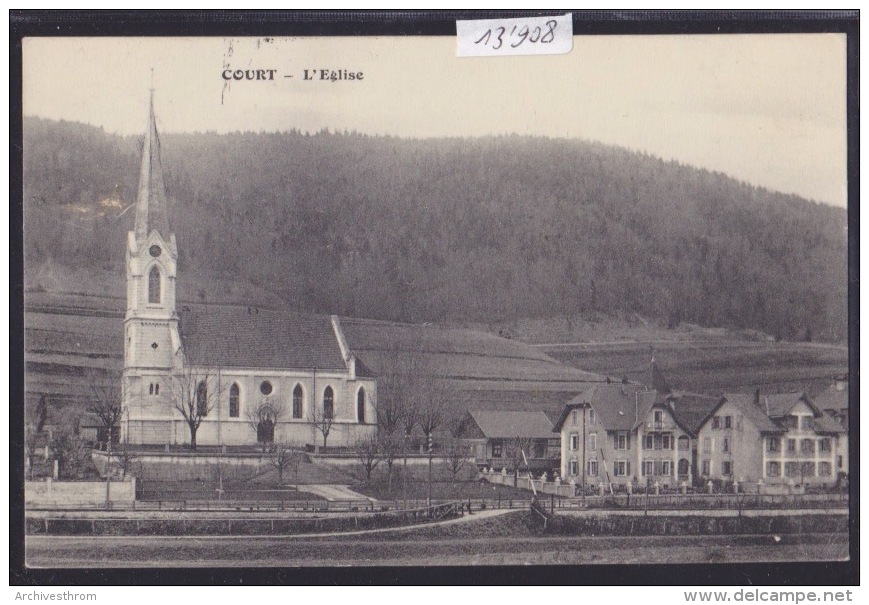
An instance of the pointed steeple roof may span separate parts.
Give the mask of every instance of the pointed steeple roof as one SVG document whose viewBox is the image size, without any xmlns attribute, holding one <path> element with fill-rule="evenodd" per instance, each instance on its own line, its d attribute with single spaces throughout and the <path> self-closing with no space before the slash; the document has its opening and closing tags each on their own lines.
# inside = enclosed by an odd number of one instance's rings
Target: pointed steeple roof
<svg viewBox="0 0 869 605">
<path fill-rule="evenodd" d="M 153 105 L 153 88 L 151 92 L 149 107 L 149 122 L 144 141 L 138 191 L 135 227 L 135 235 L 137 240 L 145 239 L 154 230 L 158 231 L 162 237 L 167 238 L 169 234 L 167 204 L 160 154 L 160 145 Z"/>
<path fill-rule="evenodd" d="M 647 384 L 662 395 L 670 394 L 672 391 L 671 387 L 656 363 L 654 349 L 650 349 L 652 353 L 649 368 L 649 376 Z"/>
</svg>

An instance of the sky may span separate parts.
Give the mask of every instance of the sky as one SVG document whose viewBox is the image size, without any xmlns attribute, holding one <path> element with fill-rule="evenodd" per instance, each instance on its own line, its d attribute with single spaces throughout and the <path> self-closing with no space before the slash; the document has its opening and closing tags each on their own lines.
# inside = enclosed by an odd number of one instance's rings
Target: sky
<svg viewBox="0 0 869 605">
<path fill-rule="evenodd" d="M 150 89 L 153 85 L 158 126 L 163 132 L 320 130 L 324 128 L 406 137 L 476 136 L 510 133 L 595 140 L 726 173 L 742 181 L 841 207 L 847 204 L 846 141 L 846 40 L 843 34 L 635 36 L 575 36 L 572 51 L 566 55 L 459 58 L 452 37 L 208 38 L 26 38 L 23 47 L 23 106 L 25 115 L 84 122 L 121 134 L 143 133 Z M 363 72 L 363 80 L 304 79 L 304 70 Z M 224 80 L 226 70 L 275 70 L 273 80 Z"/>
</svg>

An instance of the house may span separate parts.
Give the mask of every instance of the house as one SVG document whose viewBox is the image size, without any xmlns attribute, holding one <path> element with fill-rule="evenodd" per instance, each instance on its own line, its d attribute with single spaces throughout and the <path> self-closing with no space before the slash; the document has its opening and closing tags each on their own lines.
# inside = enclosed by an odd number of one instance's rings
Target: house
<svg viewBox="0 0 869 605">
<path fill-rule="evenodd" d="M 838 437 L 844 430 L 823 412 L 803 393 L 791 393 L 763 396 L 756 392 L 753 396 L 745 394 L 725 394 L 702 422 L 697 435 L 701 478 L 754 483 L 761 480 L 765 483 L 830 483 L 834 481 L 838 446 Z"/>
<path fill-rule="evenodd" d="M 540 472 L 557 470 L 559 466 L 559 440 L 553 436 L 552 423 L 544 412 L 485 410 L 473 410 L 468 412 L 461 423 L 456 436 L 470 446 L 478 466 L 499 470 L 514 471 L 518 469 L 527 469 L 533 472 Z"/>
<path fill-rule="evenodd" d="M 824 412 L 842 427 L 843 431 L 838 436 L 838 453 L 836 459 L 836 467 L 837 473 L 848 473 L 849 447 L 849 386 L 847 374 L 835 377 L 833 383 L 826 389 L 813 398 L 816 407 Z"/>
<path fill-rule="evenodd" d="M 211 309 L 200 312 L 176 307 L 177 273 L 180 246 L 170 229 L 152 94 L 147 131 L 143 145 L 134 230 L 128 233 L 126 251 L 127 307 L 124 322 L 124 342 L 122 439 L 131 444 L 243 445 L 263 441 L 283 441 L 296 444 L 321 443 L 347 447 L 375 432 L 376 380 L 347 345 L 339 319 L 333 316 L 277 313 L 250 307 Z"/>
<path fill-rule="evenodd" d="M 679 424 L 687 429 L 691 434 L 690 483 L 696 483 L 699 479 L 700 475 L 699 471 L 700 467 L 698 452 L 698 441 L 696 437 L 702 424 L 710 412 L 720 401 L 720 397 L 707 396 L 693 393 L 680 392 L 667 394 L 667 401 L 672 414 Z"/>
<path fill-rule="evenodd" d="M 602 482 L 619 485 L 641 481 L 668 486 L 691 477 L 691 433 L 674 414 L 668 400 L 656 391 L 641 385 L 621 383 L 595 385 L 577 396 L 565 406 L 552 431 L 560 433 L 562 477 L 572 479 L 581 484 L 594 485 Z"/>
</svg>

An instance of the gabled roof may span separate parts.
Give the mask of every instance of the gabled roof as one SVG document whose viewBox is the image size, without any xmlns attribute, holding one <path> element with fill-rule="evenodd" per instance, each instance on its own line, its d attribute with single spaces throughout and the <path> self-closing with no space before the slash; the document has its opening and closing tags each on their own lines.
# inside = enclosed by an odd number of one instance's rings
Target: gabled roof
<svg viewBox="0 0 869 605">
<path fill-rule="evenodd" d="M 820 417 L 816 417 L 814 422 L 815 424 L 815 431 L 818 433 L 826 433 L 839 434 L 848 432 L 847 426 L 844 426 L 840 424 L 828 414 L 825 411 Z M 847 422 L 847 415 L 845 418 Z"/>
<path fill-rule="evenodd" d="M 681 394 L 681 395 L 668 398 L 671 403 L 671 412 L 678 424 L 690 433 L 696 435 L 705 419 L 712 409 L 718 406 L 721 398 L 695 394 Z"/>
<path fill-rule="evenodd" d="M 591 406 L 605 430 L 610 431 L 627 431 L 632 430 L 642 422 L 656 402 L 661 402 L 659 394 L 655 391 L 641 385 L 631 384 L 596 384 L 575 397 L 565 406 L 555 425 L 554 430 L 560 431 L 567 416 L 571 410 L 586 405 Z"/>
<path fill-rule="evenodd" d="M 839 389 L 835 383 L 831 385 L 812 399 L 816 405 L 820 410 L 830 410 L 828 409 L 843 411 L 849 409 L 849 389 L 846 381 L 843 389 Z"/>
<path fill-rule="evenodd" d="M 248 368 L 346 370 L 346 366 L 329 316 L 277 312 L 249 307 L 213 307 L 205 311 L 187 311 L 181 316 L 180 329 L 184 350 L 189 364 L 219 367 Z"/>
<path fill-rule="evenodd" d="M 808 396 L 802 392 L 793 392 L 789 393 L 777 394 L 763 396 L 764 402 L 766 406 L 767 414 L 771 417 L 779 417 L 788 415 L 792 408 L 800 402 L 805 402 L 813 411 L 816 416 L 820 416 L 822 413 Z"/>
<path fill-rule="evenodd" d="M 719 400 L 718 404 L 712 408 L 698 426 L 698 431 L 705 425 L 726 401 L 738 409 L 745 419 L 752 423 L 760 432 L 767 432 L 782 433 L 786 431 L 766 415 L 765 411 L 759 407 L 754 402 L 755 400 L 753 395 L 738 393 L 730 393 L 722 396 Z"/>
<path fill-rule="evenodd" d="M 469 412 L 471 418 L 486 438 L 512 439 L 517 438 L 550 439 L 554 438 L 552 434 L 552 424 L 543 412 L 492 411 L 474 410 Z"/>
</svg>

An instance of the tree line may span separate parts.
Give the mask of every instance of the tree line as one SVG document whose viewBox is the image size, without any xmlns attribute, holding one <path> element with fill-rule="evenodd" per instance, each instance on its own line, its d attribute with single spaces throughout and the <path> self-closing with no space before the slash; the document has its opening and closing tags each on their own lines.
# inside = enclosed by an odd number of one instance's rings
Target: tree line
<svg viewBox="0 0 869 605">
<path fill-rule="evenodd" d="M 323 131 L 314 135 L 294 132 L 162 135 L 161 141 L 172 227 L 179 241 L 181 268 L 212 276 L 242 276 L 299 310 L 414 322 L 501 321 L 527 317 L 572 316 L 594 311 L 627 310 L 675 324 L 682 322 L 763 330 L 780 338 L 842 340 L 847 334 L 846 211 L 738 182 L 728 176 L 597 143 L 523 136 L 415 140 Z M 122 273 L 125 232 L 132 227 L 137 180 L 141 138 L 115 136 L 86 125 L 27 118 L 24 123 L 25 252 L 28 263 L 54 261 Z"/>
</svg>

